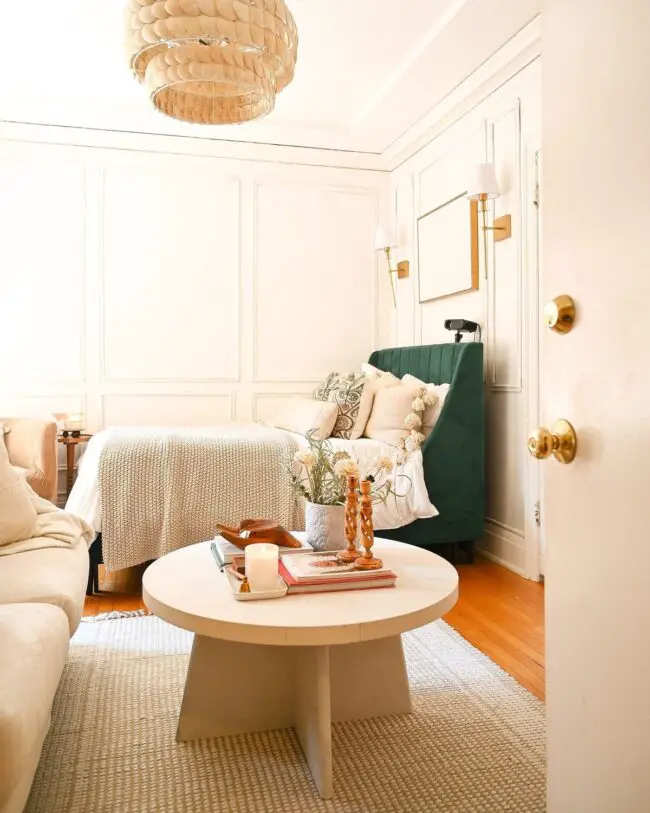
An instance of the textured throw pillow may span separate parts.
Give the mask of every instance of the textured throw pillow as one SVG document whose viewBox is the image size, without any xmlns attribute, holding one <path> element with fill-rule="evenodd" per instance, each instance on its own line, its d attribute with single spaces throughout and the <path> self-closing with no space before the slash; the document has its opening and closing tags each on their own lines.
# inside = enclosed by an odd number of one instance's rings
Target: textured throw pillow
<svg viewBox="0 0 650 813">
<path fill-rule="evenodd" d="M 316 439 L 324 440 L 330 437 L 338 417 L 339 410 L 336 404 L 306 397 L 296 397 L 288 400 L 283 404 L 272 423 L 275 427 L 304 435 L 313 432 Z"/>
<path fill-rule="evenodd" d="M 356 440 L 362 436 L 371 411 L 375 392 L 365 375 L 357 375 L 353 373 L 344 378 L 332 373 L 314 392 L 314 399 L 336 404 L 338 411 L 337 419 L 331 437 Z"/>
<path fill-rule="evenodd" d="M 438 385 L 432 384 L 427 384 L 414 376 L 407 374 L 402 378 L 402 382 L 414 388 L 425 387 L 427 391 L 437 396 L 436 402 L 432 405 L 426 407 L 424 414 L 422 431 L 425 436 L 428 437 L 437 423 L 441 413 L 451 385 L 446 383 Z"/>
<path fill-rule="evenodd" d="M 37 513 L 31 502 L 28 489 L 25 483 L 13 469 L 10 464 L 7 451 L 4 442 L 0 442 L 0 546 L 32 538 L 36 530 Z"/>
<path fill-rule="evenodd" d="M 387 387 L 396 386 L 400 384 L 400 379 L 390 372 L 381 370 L 368 363 L 363 363 L 361 366 L 361 371 L 372 384 L 375 390 L 381 389 Z"/>
<path fill-rule="evenodd" d="M 365 429 L 364 435 L 369 438 L 386 442 L 397 446 L 401 439 L 406 439 L 410 434 L 410 430 L 406 424 L 406 418 L 412 411 L 412 406 L 415 396 L 413 386 L 401 383 L 399 386 L 380 389 L 375 394 L 372 410 Z"/>
<path fill-rule="evenodd" d="M 338 372 L 331 372 L 322 383 L 317 386 L 312 395 L 313 399 L 319 401 L 328 401 L 330 393 L 340 379 L 340 376 Z"/>
</svg>

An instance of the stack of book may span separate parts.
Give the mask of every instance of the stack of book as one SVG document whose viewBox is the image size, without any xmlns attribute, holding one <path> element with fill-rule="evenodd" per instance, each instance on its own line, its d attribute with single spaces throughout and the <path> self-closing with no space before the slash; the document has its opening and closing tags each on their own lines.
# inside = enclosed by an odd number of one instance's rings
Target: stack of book
<svg viewBox="0 0 650 813">
<path fill-rule="evenodd" d="M 279 573 L 287 585 L 289 594 L 327 592 L 395 587 L 397 577 L 395 573 L 386 568 L 372 571 L 361 571 L 345 565 L 339 565 L 336 558 L 336 553 L 298 553 L 280 555 Z"/>
<path fill-rule="evenodd" d="M 211 549 L 214 557 L 219 567 L 223 569 L 227 565 L 232 564 L 234 557 L 243 554 L 243 550 L 237 547 L 218 534 L 211 543 Z M 301 541 L 301 547 L 293 548 L 279 547 L 280 555 L 287 554 L 295 555 L 297 553 L 312 552 L 313 548 L 308 542 Z"/>
</svg>

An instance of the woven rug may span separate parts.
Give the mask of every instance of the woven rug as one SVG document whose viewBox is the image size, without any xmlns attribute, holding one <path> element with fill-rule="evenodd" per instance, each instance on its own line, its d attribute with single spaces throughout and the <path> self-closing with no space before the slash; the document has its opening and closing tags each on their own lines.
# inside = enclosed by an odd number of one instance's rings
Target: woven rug
<svg viewBox="0 0 650 813">
<path fill-rule="evenodd" d="M 26 813 L 330 813 L 480 813 L 544 811 L 545 805 L 544 706 L 442 621 L 405 635 L 405 648 L 414 700 L 414 715 L 338 724 L 333 729 L 335 799 L 325 803 L 318 796 L 293 729 L 176 745 L 175 731 L 192 637 L 154 617 L 132 617 L 83 623 L 73 640 L 69 658 L 54 705 L 52 722 Z"/>
</svg>

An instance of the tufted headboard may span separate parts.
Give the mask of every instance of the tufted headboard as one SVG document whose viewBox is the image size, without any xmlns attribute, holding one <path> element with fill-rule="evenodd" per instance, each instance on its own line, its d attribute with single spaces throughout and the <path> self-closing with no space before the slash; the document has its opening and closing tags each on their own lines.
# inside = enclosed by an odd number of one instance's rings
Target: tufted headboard
<svg viewBox="0 0 650 813">
<path fill-rule="evenodd" d="M 409 373 L 428 383 L 450 383 L 450 388 L 439 421 L 422 448 L 426 486 L 431 500 L 441 514 L 437 518 L 416 521 L 407 527 L 377 534 L 426 547 L 443 543 L 475 541 L 484 533 L 485 501 L 484 448 L 485 437 L 484 416 L 483 344 L 472 342 L 394 348 L 376 351 L 369 358 L 370 363 L 399 377 Z"/>
</svg>

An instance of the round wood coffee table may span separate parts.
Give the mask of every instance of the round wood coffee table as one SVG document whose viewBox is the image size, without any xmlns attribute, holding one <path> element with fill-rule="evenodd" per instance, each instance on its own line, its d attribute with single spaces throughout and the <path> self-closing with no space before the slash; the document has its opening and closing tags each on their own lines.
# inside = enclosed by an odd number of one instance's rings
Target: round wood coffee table
<svg viewBox="0 0 650 813">
<path fill-rule="evenodd" d="M 166 555 L 146 569 L 143 580 L 143 596 L 146 606 L 155 614 L 171 624 L 195 633 L 176 738 L 182 741 L 294 727 L 321 796 L 330 799 L 333 792 L 331 722 L 411 713 L 413 709 L 400 634 L 440 618 L 455 605 L 458 593 L 458 575 L 454 567 L 435 554 L 400 542 L 378 539 L 374 551 L 398 576 L 396 588 L 288 596 L 278 600 L 239 602 L 234 599 L 226 576 L 219 571 L 207 543 L 200 543 Z"/>
</svg>

